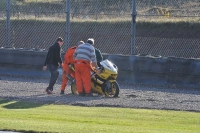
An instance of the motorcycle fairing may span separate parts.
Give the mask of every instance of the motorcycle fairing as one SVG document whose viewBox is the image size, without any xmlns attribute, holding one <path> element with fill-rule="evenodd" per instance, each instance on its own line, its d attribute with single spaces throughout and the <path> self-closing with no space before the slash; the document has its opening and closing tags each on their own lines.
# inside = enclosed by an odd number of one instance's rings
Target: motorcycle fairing
<svg viewBox="0 0 200 133">
<path fill-rule="evenodd" d="M 106 60 L 101 61 L 100 63 L 103 67 L 112 71 L 114 71 L 112 72 L 117 74 L 118 69 L 117 66 L 110 61 L 106 59 Z"/>
</svg>

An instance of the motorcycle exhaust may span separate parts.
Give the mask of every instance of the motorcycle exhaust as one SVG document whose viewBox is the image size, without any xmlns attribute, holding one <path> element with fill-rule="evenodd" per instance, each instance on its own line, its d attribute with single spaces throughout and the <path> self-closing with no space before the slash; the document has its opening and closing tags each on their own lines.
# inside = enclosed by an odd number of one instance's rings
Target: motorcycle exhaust
<svg viewBox="0 0 200 133">
<path fill-rule="evenodd" d="M 71 83 L 75 82 L 75 79 L 69 74 L 67 74 L 66 76 L 70 82 L 73 82 Z"/>
</svg>

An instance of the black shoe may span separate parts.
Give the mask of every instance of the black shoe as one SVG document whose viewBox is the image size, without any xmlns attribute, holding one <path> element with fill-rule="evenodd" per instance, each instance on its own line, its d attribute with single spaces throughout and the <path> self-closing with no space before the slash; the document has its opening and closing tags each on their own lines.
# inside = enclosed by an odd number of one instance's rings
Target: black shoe
<svg viewBox="0 0 200 133">
<path fill-rule="evenodd" d="M 60 95 L 64 95 L 64 90 L 61 90 Z"/>
<path fill-rule="evenodd" d="M 79 96 L 83 96 L 81 97 L 85 96 L 85 93 L 79 93 Z"/>
<path fill-rule="evenodd" d="M 46 89 L 47 94 L 52 94 L 52 91 L 48 89 Z"/>
</svg>

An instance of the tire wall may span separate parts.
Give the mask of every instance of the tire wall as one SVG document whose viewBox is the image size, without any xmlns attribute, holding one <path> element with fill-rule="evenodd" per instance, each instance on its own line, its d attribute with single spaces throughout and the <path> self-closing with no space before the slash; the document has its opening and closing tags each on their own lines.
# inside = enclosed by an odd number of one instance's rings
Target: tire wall
<svg viewBox="0 0 200 133">
<path fill-rule="evenodd" d="M 121 55 L 115 55 L 103 54 L 104 59 L 108 59 L 118 66 L 119 74 L 117 80 L 129 83 L 152 84 L 165 84 L 174 85 L 189 86 L 193 86 L 198 87 L 200 78 L 200 63 L 199 59 L 190 59 L 170 57 L 157 57 L 143 56 L 133 55 L 129 56 Z M 0 65 L 2 66 L 9 65 L 13 67 L 19 67 L 21 68 L 26 67 L 34 69 L 41 69 L 44 63 L 47 52 L 29 51 L 12 50 L 8 50 L 0 49 Z M 62 53 L 62 58 L 64 55 Z"/>
<path fill-rule="evenodd" d="M 184 58 L 166 57 L 158 57 L 140 56 L 134 55 L 130 56 L 116 55 L 104 55 L 105 58 L 107 58 L 117 65 L 119 70 L 119 75 L 118 80 L 120 81 L 124 81 L 130 83 L 152 84 L 160 84 L 173 85 L 188 86 L 199 87 L 200 81 L 200 63 L 199 59 L 188 59 Z"/>
</svg>

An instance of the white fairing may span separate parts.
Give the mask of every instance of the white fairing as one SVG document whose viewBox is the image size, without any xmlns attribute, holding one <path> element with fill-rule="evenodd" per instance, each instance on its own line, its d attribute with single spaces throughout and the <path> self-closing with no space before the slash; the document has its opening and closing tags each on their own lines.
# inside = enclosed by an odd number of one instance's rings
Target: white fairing
<svg viewBox="0 0 200 133">
<path fill-rule="evenodd" d="M 117 73 L 118 70 L 117 66 L 107 59 L 100 62 L 100 63 L 103 67 L 108 69 Z"/>
</svg>

